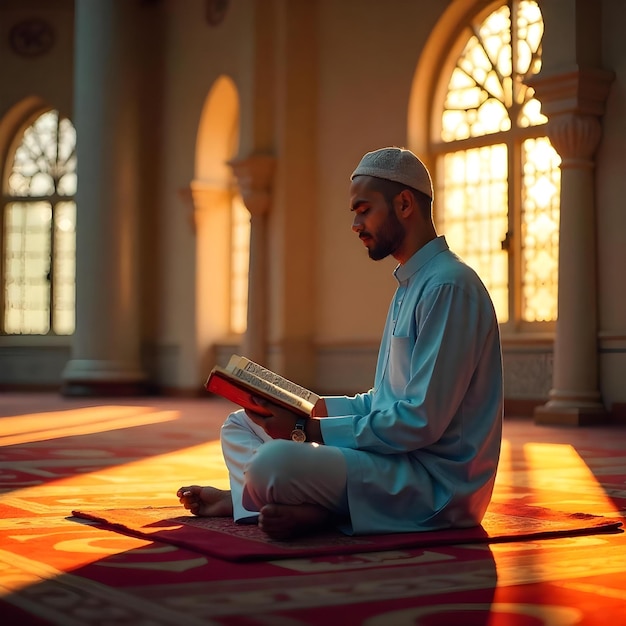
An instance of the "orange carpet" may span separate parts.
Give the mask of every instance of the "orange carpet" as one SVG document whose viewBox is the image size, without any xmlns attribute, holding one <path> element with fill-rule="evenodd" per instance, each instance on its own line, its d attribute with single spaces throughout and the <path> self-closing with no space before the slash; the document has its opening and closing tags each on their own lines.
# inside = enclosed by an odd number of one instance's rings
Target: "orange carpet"
<svg viewBox="0 0 626 626">
<path fill-rule="evenodd" d="M 504 543 L 408 547 L 253 562 L 233 562 L 151 538 L 134 537 L 100 528 L 95 522 L 76 523 L 70 512 L 80 509 L 98 514 L 108 509 L 139 509 L 177 506 L 176 488 L 191 482 L 228 486 L 217 439 L 220 425 L 230 405 L 220 400 L 128 399 L 100 402 L 62 399 L 54 395 L 5 395 L 0 398 L 0 585 L 0 622 L 3 626 L 208 625 L 400 625 L 579 626 L 626 625 L 626 535 L 621 532 Z M 494 495 L 494 505 L 531 507 L 600 516 L 614 523 L 623 522 L 626 511 L 626 432 L 624 428 L 560 429 L 534 426 L 529 420 L 506 420 L 502 458 Z"/>
</svg>

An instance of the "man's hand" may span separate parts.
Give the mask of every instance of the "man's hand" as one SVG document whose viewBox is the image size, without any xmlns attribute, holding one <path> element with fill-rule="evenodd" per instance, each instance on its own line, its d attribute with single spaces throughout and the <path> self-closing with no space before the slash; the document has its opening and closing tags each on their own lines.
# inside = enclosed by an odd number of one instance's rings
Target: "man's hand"
<svg viewBox="0 0 626 626">
<path fill-rule="evenodd" d="M 324 398 L 319 398 L 319 399 L 314 406 L 311 415 L 313 417 L 327 417 L 328 413 L 326 405 Z"/>
<path fill-rule="evenodd" d="M 271 412 L 271 416 L 263 415 L 245 408 L 246 415 L 256 424 L 263 428 L 268 435 L 275 439 L 281 439 L 290 440 L 297 420 L 300 416 L 294 412 L 259 397 L 255 397 L 255 402 L 261 407 Z M 308 442 L 323 443 L 319 419 L 312 417 L 307 420 L 305 428 Z"/>
<path fill-rule="evenodd" d="M 261 407 L 271 412 L 272 416 L 266 416 L 247 409 L 245 411 L 248 417 L 256 424 L 263 428 L 269 436 L 275 439 L 290 439 L 297 419 L 296 413 L 258 397 L 255 397 L 255 402 Z"/>
</svg>

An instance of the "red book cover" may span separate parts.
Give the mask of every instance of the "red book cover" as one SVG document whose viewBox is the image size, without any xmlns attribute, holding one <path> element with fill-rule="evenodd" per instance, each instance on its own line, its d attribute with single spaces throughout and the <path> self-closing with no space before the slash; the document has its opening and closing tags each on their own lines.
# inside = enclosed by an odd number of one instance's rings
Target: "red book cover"
<svg viewBox="0 0 626 626">
<path fill-rule="evenodd" d="M 224 377 L 218 372 L 212 372 L 206 384 L 206 389 L 231 401 L 245 409 L 249 409 L 260 414 L 269 416 L 272 413 L 255 403 L 253 394 L 230 379 Z M 259 392 L 256 396 L 262 396 Z"/>
</svg>

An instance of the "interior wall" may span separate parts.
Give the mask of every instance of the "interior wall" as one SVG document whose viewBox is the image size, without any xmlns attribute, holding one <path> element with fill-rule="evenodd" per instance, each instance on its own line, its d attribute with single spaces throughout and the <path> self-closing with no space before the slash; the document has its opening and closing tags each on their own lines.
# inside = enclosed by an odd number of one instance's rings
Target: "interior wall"
<svg viewBox="0 0 626 626">
<path fill-rule="evenodd" d="M 239 43 L 248 41 L 252 33 L 252 3 L 233 2 L 226 19 L 218 26 L 211 26 L 207 21 L 204 2 L 196 0 L 186 2 L 184 11 L 176 0 L 168 0 L 162 3 L 164 26 L 164 80 L 162 132 L 163 155 L 157 183 L 162 204 L 159 250 L 162 270 L 157 344 L 155 350 L 161 363 L 161 387 L 192 390 L 200 388 L 207 373 L 199 370 L 197 336 L 197 236 L 194 227 L 194 210 L 189 186 L 196 177 L 196 146 L 204 104 L 216 80 L 223 75 L 232 79 L 237 89 L 247 93 L 245 59 Z M 223 233 L 216 233 L 215 237 L 224 237 Z"/>
<path fill-rule="evenodd" d="M 623 202 L 626 197 L 626 93 L 626 48 L 624 41 L 622 25 L 626 22 L 626 3 L 606 0 L 601 3 L 602 12 L 601 66 L 614 72 L 615 76 L 609 94 L 603 119 L 603 133 L 596 157 L 596 194 L 599 308 L 600 385 L 603 398 L 608 407 L 616 409 L 614 405 L 626 406 L 626 290 L 621 287 L 624 283 L 623 269 L 626 265 L 626 210 Z"/>
<path fill-rule="evenodd" d="M 147 285 L 143 311 L 144 337 L 155 380 L 161 388 L 180 390 L 198 389 L 205 374 L 198 362 L 198 243 L 190 185 L 197 178 L 196 149 L 205 102 L 220 75 L 230 78 L 239 95 L 241 134 L 239 159 L 256 151 L 269 152 L 281 160 L 276 180 L 275 254 L 269 279 L 273 298 L 271 337 L 273 348 L 279 352 L 290 341 L 310 341 L 314 354 L 313 384 L 320 392 L 353 392 L 371 385 L 379 338 L 394 286 L 392 259 L 373 263 L 351 229 L 352 217 L 348 207 L 349 176 L 364 152 L 391 144 L 419 148 L 428 130 L 428 116 L 411 126 L 412 102 L 420 98 L 413 76 L 444 11 L 488 4 L 486 0 L 423 1 L 419 0 L 317 0 L 303 9 L 296 0 L 232 0 L 221 24 L 209 25 L 204 0 L 165 0 L 147 5 L 158 15 L 153 44 L 158 50 L 158 61 L 146 67 L 155 104 L 145 130 L 151 136 L 139 174 L 151 187 L 143 212 L 149 244 L 142 268 L 142 284 Z M 626 403 L 626 291 L 620 288 L 626 257 L 626 213 L 621 205 L 626 194 L 626 115 L 626 46 L 620 29 L 626 18 L 626 3 L 610 0 L 582 3 L 571 0 L 551 0 L 551 10 L 580 6 L 601 11 L 601 59 L 589 59 L 616 73 L 603 118 L 604 130 L 596 161 L 596 196 L 599 266 L 599 335 L 601 388 L 608 405 Z M 71 116 L 73 92 L 73 0 L 4 0 L 0 5 L 0 120 L 21 98 L 37 98 Z M 0 338 L 0 381 L 56 381 L 68 342 L 57 338 Z M 551 346 L 540 341 L 523 346 L 519 343 L 505 349 L 505 376 L 509 397 L 546 396 L 551 374 Z M 57 34 L 53 48 L 42 58 L 19 58 L 8 45 L 10 24 L 34 14 L 51 21 Z M 547 25 L 545 52 L 558 65 L 561 41 L 558 29 L 569 26 L 567 18 Z M 309 48 L 288 59 L 280 56 L 295 51 L 299 41 L 292 28 L 309 14 L 304 40 Z M 307 254 L 284 270 L 301 249 Z M 37 346 L 51 345 L 52 352 L 37 351 Z M 19 349 L 5 347 L 18 340 Z M 578 33 L 583 46 L 586 32 Z M 304 274 L 303 283 L 292 286 Z"/>
<path fill-rule="evenodd" d="M 349 177 L 365 152 L 392 145 L 407 146 L 407 112 L 413 74 L 425 39 L 445 3 L 420 3 L 397 0 L 389 2 L 337 2 L 322 0 L 319 4 L 320 51 L 318 160 L 319 176 L 320 219 L 317 225 L 319 241 L 317 288 L 322 297 L 319 303 L 316 340 L 322 345 L 344 344 L 377 346 L 395 283 L 392 273 L 395 263 L 391 258 L 375 263 L 369 259 L 366 251 L 351 229 L 352 217 L 348 204 Z M 354 33 L 352 45 L 346 45 L 346 32 Z"/>
<path fill-rule="evenodd" d="M 73 106 L 73 0 L 60 0 L 52 6 L 48 2 L 27 3 L 14 0 L 6 0 L 0 4 L 0 165 L 4 166 L 16 133 L 43 111 L 54 108 L 71 119 Z M 49 388 L 59 384 L 61 372 L 70 356 L 70 337 L 25 337 L 0 336 L 0 386 L 16 387 Z M 52 27 L 51 46 L 45 54 L 34 57 L 19 53 L 11 46 L 11 34 L 14 26 L 33 17 L 34 8 L 35 15 L 46 20 Z M 4 193 L 6 180 L 2 171 L 2 189 Z"/>
<path fill-rule="evenodd" d="M 73 106 L 73 57 L 74 39 L 73 24 L 74 4 L 73 0 L 58 0 L 53 3 L 41 1 L 21 2 L 17 0 L 5 0 L 1 3 L 0 36 L 0 66 L 2 79 L 0 93 L 0 118 L 16 103 L 29 96 L 37 96 L 66 115 L 71 118 Z M 53 30 L 51 47 L 46 53 L 35 57 L 17 54 L 11 46 L 11 30 L 14 25 L 35 16 L 49 22 Z"/>
</svg>

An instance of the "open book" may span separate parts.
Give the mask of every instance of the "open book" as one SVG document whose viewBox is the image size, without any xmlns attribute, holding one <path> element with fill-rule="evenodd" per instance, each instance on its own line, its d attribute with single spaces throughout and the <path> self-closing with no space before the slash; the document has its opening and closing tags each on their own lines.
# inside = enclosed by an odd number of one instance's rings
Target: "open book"
<svg viewBox="0 0 626 626">
<path fill-rule="evenodd" d="M 264 415 L 272 414 L 255 403 L 254 396 L 261 397 L 291 410 L 297 413 L 308 417 L 320 396 L 242 356 L 233 355 L 225 367 L 215 366 L 210 373 L 205 386 L 207 390 L 223 397 L 243 407 Z"/>
</svg>

